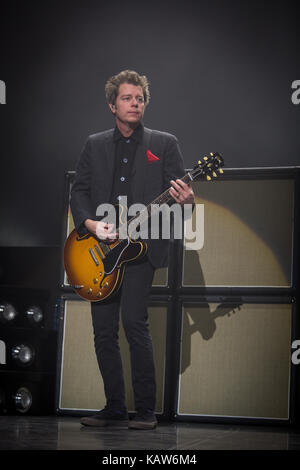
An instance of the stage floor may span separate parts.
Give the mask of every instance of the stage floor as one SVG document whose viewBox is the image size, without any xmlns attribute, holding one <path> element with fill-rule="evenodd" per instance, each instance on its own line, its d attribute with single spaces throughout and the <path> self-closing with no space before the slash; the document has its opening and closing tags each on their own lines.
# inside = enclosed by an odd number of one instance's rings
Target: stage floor
<svg viewBox="0 0 300 470">
<path fill-rule="evenodd" d="M 235 425 L 196 423 L 160 423 L 156 430 L 146 431 L 141 431 L 116 428 L 93 428 L 81 426 L 77 417 L 61 416 L 0 416 L 0 450 L 148 450 L 152 449 L 159 450 L 300 450 L 300 429 L 285 427 L 246 425 Z"/>
</svg>

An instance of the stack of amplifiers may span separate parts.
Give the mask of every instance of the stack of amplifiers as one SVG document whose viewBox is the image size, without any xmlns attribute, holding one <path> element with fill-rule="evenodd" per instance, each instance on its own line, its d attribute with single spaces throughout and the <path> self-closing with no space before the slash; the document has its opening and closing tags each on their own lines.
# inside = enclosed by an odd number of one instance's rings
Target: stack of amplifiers
<svg viewBox="0 0 300 470">
<path fill-rule="evenodd" d="M 299 274 L 299 242 L 296 234 L 299 228 L 299 199 L 300 177 L 299 168 L 260 168 L 256 169 L 225 169 L 223 177 L 212 182 L 193 182 L 197 205 L 202 205 L 202 211 L 193 210 L 192 230 L 204 232 L 203 246 L 172 239 L 169 268 L 157 272 L 149 302 L 149 322 L 154 344 L 158 388 L 156 412 L 163 417 L 179 420 L 218 421 L 293 422 L 298 415 L 299 375 L 297 368 L 291 361 L 291 345 L 293 340 L 300 337 L 297 321 Z M 103 385 L 95 356 L 89 304 L 73 294 L 62 269 L 62 292 L 56 408 L 59 413 L 84 413 L 102 408 L 105 404 Z M 120 330 L 120 345 L 123 361 L 129 411 L 133 410 L 128 346 L 121 325 Z M 66 212 L 64 222 L 64 240 L 73 227 L 69 206 L 69 195 L 74 173 L 68 172 L 66 181 Z M 196 216 L 202 213 L 201 221 L 204 227 L 200 227 Z"/>
</svg>

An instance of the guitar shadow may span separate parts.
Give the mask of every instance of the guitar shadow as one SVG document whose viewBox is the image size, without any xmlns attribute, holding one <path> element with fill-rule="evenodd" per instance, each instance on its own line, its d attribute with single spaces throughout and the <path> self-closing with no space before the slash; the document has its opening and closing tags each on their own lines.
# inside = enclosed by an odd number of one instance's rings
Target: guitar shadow
<svg viewBox="0 0 300 470">
<path fill-rule="evenodd" d="M 234 297 L 235 298 L 227 298 L 225 302 L 218 304 L 202 302 L 198 309 L 196 305 L 191 308 L 187 307 L 183 313 L 182 330 L 184 336 L 184 340 L 181 355 L 181 374 L 191 365 L 191 347 L 192 335 L 199 333 L 204 341 L 209 341 L 215 334 L 217 327 L 217 318 L 222 317 L 230 318 L 233 313 L 234 315 L 238 309 L 239 312 L 242 304 L 242 299 Z M 186 252 L 185 257 L 185 264 L 189 273 L 197 273 L 197 285 L 201 286 L 205 286 L 205 281 L 201 265 L 197 253 L 191 250 Z"/>
</svg>

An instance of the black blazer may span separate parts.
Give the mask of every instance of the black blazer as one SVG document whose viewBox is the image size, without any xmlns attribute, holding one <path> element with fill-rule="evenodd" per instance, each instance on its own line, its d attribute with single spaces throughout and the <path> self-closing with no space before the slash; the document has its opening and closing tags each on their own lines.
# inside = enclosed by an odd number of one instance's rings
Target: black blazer
<svg viewBox="0 0 300 470">
<path fill-rule="evenodd" d="M 96 221 L 96 210 L 100 204 L 108 202 L 111 194 L 114 174 L 115 150 L 115 144 L 113 140 L 114 128 L 106 131 L 89 136 L 83 149 L 76 168 L 76 176 L 72 187 L 70 203 L 76 229 L 80 233 L 87 232 L 83 222 L 88 218 Z M 144 128 L 142 144 L 138 144 L 132 173 L 131 185 L 133 202 L 147 205 L 169 187 L 171 179 L 181 178 L 185 174 L 182 155 L 176 137 L 168 133 Z M 154 267 L 162 267 L 168 264 L 168 240 L 148 240 L 148 257 Z M 149 163 L 147 153 L 148 149 L 159 159 Z"/>
</svg>

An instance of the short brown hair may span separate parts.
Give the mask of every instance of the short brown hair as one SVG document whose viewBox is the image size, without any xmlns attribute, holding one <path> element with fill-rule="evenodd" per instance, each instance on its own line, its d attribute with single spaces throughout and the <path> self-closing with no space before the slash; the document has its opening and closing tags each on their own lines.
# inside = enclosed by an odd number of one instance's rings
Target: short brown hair
<svg viewBox="0 0 300 470">
<path fill-rule="evenodd" d="M 149 81 L 145 75 L 140 75 L 136 72 L 131 70 L 124 70 L 118 74 L 109 78 L 105 86 L 105 92 L 107 101 L 111 104 L 115 104 L 116 99 L 118 95 L 119 86 L 124 83 L 128 83 L 137 86 L 141 86 L 143 93 L 145 105 L 149 103 L 150 98 L 149 85 Z"/>
</svg>

